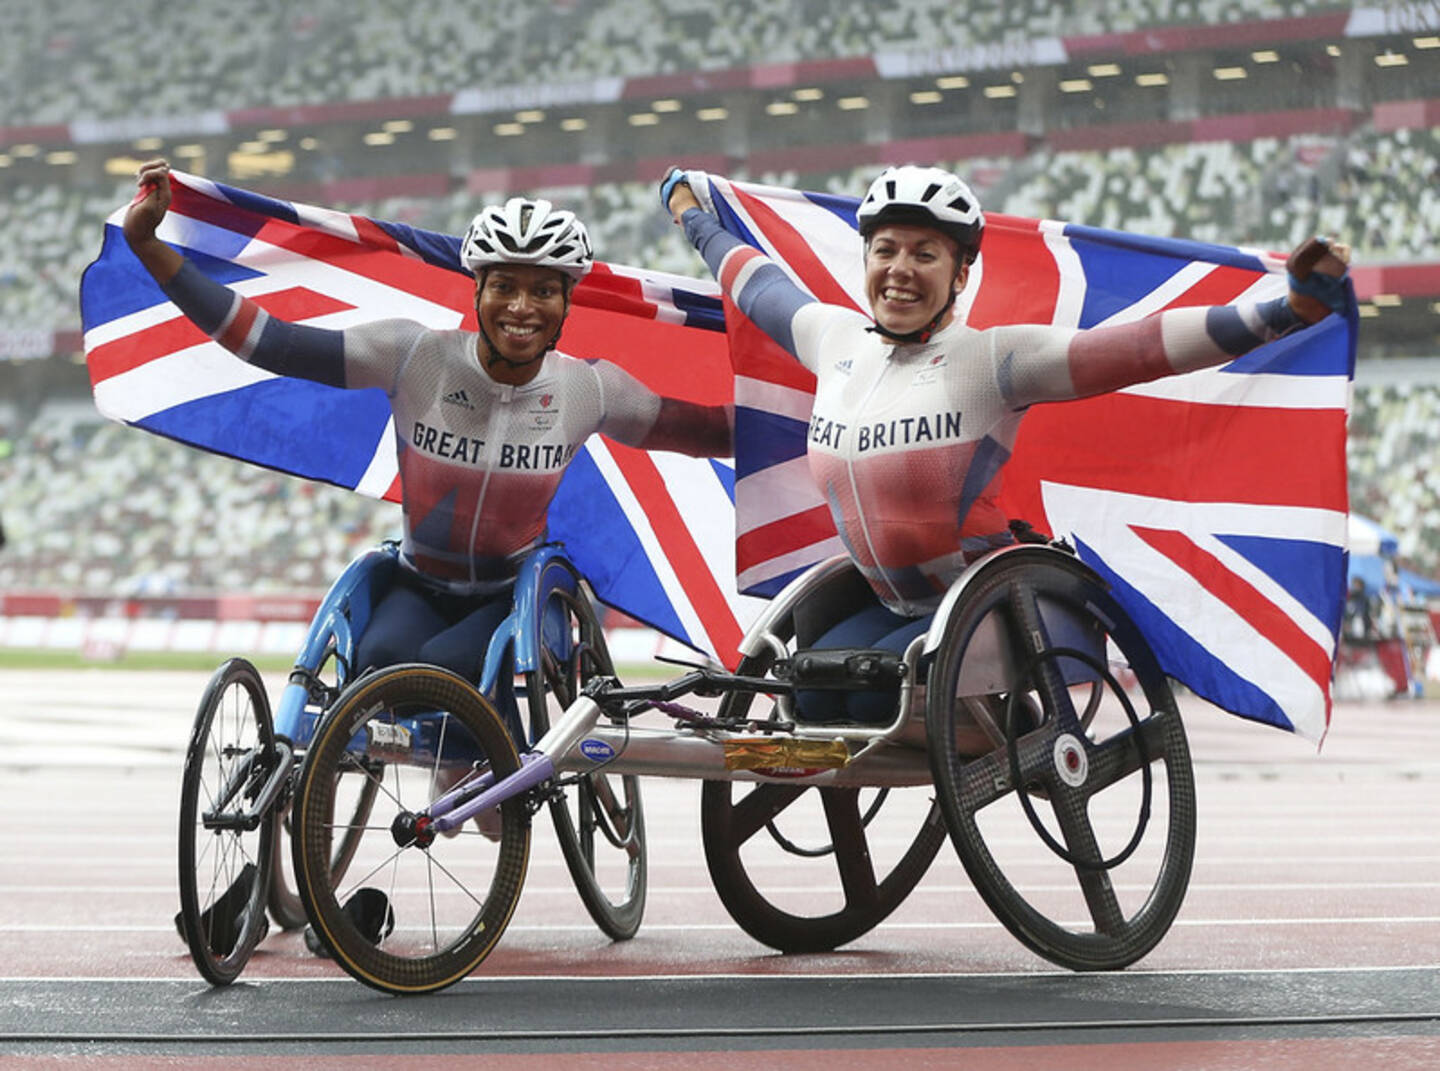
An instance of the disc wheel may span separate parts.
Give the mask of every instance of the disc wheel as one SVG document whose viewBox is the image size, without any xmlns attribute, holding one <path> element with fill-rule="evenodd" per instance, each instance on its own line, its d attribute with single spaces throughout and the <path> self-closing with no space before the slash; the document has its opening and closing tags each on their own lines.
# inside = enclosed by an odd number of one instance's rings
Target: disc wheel
<svg viewBox="0 0 1440 1071">
<path fill-rule="evenodd" d="M 198 971 L 214 986 L 228 985 L 238 977 L 267 930 L 265 903 L 276 824 L 274 815 L 254 815 L 254 803 L 279 757 L 274 738 L 268 699 L 260 675 L 248 661 L 231 658 L 214 672 L 202 697 L 189 740 L 182 782 L 179 827 L 180 928 Z"/>
<path fill-rule="evenodd" d="M 513 773 L 520 764 L 512 739 L 492 705 L 473 686 L 438 666 L 400 665 L 363 678 L 344 692 L 318 729 L 306 755 L 294 805 L 294 863 L 305 908 L 317 935 L 336 961 L 357 980 L 385 992 L 404 994 L 436 991 L 463 979 L 485 959 L 503 934 L 519 898 L 529 858 L 530 826 L 526 798 L 516 796 L 502 805 L 498 832 L 483 833 L 478 822 L 469 822 L 446 835 L 427 828 L 429 806 L 435 798 L 488 769 L 499 779 Z M 354 832 L 349 819 L 365 783 L 375 786 L 374 804 L 354 857 L 341 878 L 333 870 L 337 842 Z M 381 903 L 381 925 L 371 929 L 350 905 Z"/>
<path fill-rule="evenodd" d="M 559 780 L 550 802 L 550 813 L 567 867 L 584 905 L 599 929 L 613 940 L 628 940 L 639 930 L 647 896 L 647 857 L 643 808 L 638 776 L 612 775 L 601 770 Z M 557 714 L 569 706 L 592 677 L 613 675 L 613 665 L 591 602 L 581 594 L 556 587 L 547 593 L 541 614 L 542 627 L 541 668 L 526 675 L 526 692 L 532 734 L 537 740 L 550 726 L 552 705 Z"/>
<path fill-rule="evenodd" d="M 1187 740 L 1172 690 L 1142 634 L 1095 574 L 1071 557 L 1043 547 L 1005 553 L 974 581 L 949 621 L 929 681 L 927 728 L 932 768 L 952 841 L 978 893 L 1008 930 L 1035 953 L 1075 971 L 1117 969 L 1137 961 L 1161 940 L 1176 916 L 1188 886 L 1195 845 L 1195 793 Z M 987 753 L 941 743 L 972 739 L 978 721 L 994 739 Z M 1007 689 L 976 696 L 977 682 L 995 677 L 996 660 L 1008 668 Z"/>
<path fill-rule="evenodd" d="M 702 839 L 713 886 L 729 914 L 749 936 L 783 953 L 828 952 L 869 932 L 896 909 L 924 876 L 946 836 L 938 807 L 920 791 L 819 787 L 788 783 L 708 781 L 701 788 Z M 757 693 L 735 692 L 722 700 L 719 717 L 752 718 Z M 763 677 L 775 662 L 774 653 L 744 657 L 736 671 L 741 675 Z M 792 645 L 794 625 L 787 619 L 776 626 L 775 637 L 780 644 Z"/>
</svg>

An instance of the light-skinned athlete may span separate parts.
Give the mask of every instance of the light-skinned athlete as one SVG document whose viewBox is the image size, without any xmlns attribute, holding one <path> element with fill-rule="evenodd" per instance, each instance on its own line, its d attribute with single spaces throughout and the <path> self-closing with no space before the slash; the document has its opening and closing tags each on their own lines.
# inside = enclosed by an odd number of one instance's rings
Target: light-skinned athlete
<svg viewBox="0 0 1440 1071">
<path fill-rule="evenodd" d="M 807 446 L 810 469 L 850 555 L 874 591 L 876 604 L 837 624 L 816 641 L 815 648 L 873 647 L 901 652 L 925 630 L 947 587 L 976 556 L 1015 540 L 998 500 L 1003 466 L 1009 458 L 1023 413 L 1033 404 L 1076 399 L 1229 361 L 1264 343 L 1344 308 L 1347 247 L 1312 238 L 1291 254 L 1289 295 L 1258 303 L 1170 309 L 1129 324 L 1086 329 L 1021 324 L 977 331 L 956 320 L 953 302 L 966 284 L 983 238 L 984 220 L 977 197 L 959 177 L 936 167 L 903 166 L 886 169 L 871 185 L 857 211 L 864 252 L 864 287 L 873 318 L 852 309 L 822 303 L 798 287 L 776 263 L 722 229 L 710 205 L 705 174 L 672 168 L 661 184 L 661 199 L 729 296 L 756 325 L 818 377 Z M 846 699 L 848 717 L 861 722 L 888 721 L 894 714 L 894 694 L 857 693 Z M 798 717 L 821 717 L 811 696 L 797 696 Z"/>
</svg>

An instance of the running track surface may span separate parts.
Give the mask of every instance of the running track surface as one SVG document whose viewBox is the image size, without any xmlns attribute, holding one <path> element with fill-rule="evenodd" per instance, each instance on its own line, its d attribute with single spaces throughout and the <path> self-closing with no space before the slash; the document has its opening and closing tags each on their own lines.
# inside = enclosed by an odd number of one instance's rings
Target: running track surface
<svg viewBox="0 0 1440 1071">
<path fill-rule="evenodd" d="M 1190 703 L 1185 707 L 1196 771 L 1200 823 L 1194 873 L 1177 922 L 1155 951 L 1124 973 L 1080 976 L 1059 970 L 1026 950 L 987 911 L 949 847 L 898 912 L 856 943 L 824 956 L 779 956 L 740 932 L 712 891 L 700 847 L 697 784 L 648 778 L 645 783 L 651 885 L 645 922 L 634 941 L 613 945 L 593 926 L 573 891 L 547 821 L 538 819 L 528 880 L 516 915 L 499 947 L 472 978 L 435 997 L 395 1000 L 370 991 L 306 952 L 299 935 L 271 933 L 237 986 L 212 992 L 196 974 L 170 920 L 177 907 L 175 830 L 183 749 L 205 674 L 11 671 L 0 673 L 0 946 L 0 1067 L 256 1066 L 443 1067 L 480 1053 L 496 1068 L 883 1068 L 1180 1068 L 1440 1068 L 1440 703 L 1338 705 L 1324 748 Z"/>
</svg>

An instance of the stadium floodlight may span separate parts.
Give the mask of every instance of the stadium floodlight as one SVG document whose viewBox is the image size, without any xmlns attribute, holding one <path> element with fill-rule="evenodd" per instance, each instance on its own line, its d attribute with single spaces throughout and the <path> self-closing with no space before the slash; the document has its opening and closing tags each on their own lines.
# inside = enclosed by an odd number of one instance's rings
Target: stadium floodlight
<svg viewBox="0 0 1440 1071">
<path fill-rule="evenodd" d="M 585 130 L 588 126 L 587 120 L 582 117 L 568 117 L 561 120 L 559 125 L 562 131 L 574 133 Z"/>
<path fill-rule="evenodd" d="M 523 124 L 516 122 L 497 123 L 493 128 L 493 133 L 502 137 L 510 137 L 522 135 L 526 132 Z"/>
<path fill-rule="evenodd" d="M 138 158 L 125 155 L 106 158 L 104 165 L 104 171 L 108 175 L 133 176 L 145 161 Z"/>
<path fill-rule="evenodd" d="M 706 122 L 720 121 L 728 118 L 728 110 L 723 107 L 700 108 L 696 113 L 696 117 L 699 121 Z"/>
<path fill-rule="evenodd" d="M 653 112 L 633 113 L 626 118 L 629 125 L 638 127 L 645 126 L 653 126 L 658 124 L 660 120 L 660 116 Z"/>
<path fill-rule="evenodd" d="M 766 106 L 765 110 L 767 114 L 774 116 L 785 116 L 792 115 L 798 112 L 798 106 L 794 101 L 770 101 Z"/>
<path fill-rule="evenodd" d="M 154 152 L 160 150 L 164 144 L 164 139 L 159 137 L 150 136 L 136 139 L 132 144 L 137 151 L 146 152 Z"/>
<path fill-rule="evenodd" d="M 1151 72 L 1137 75 L 1135 79 L 1135 85 L 1143 87 L 1154 87 L 1169 85 L 1169 79 L 1168 75 L 1162 72 Z"/>
<path fill-rule="evenodd" d="M 1093 83 L 1087 78 L 1061 80 L 1058 84 L 1059 90 L 1064 93 L 1075 93 L 1088 92 L 1093 89 Z"/>
<path fill-rule="evenodd" d="M 1248 72 L 1244 67 L 1234 66 L 1216 67 L 1212 73 L 1214 78 L 1219 81 L 1225 81 L 1242 80 L 1248 78 Z"/>
<path fill-rule="evenodd" d="M 1396 67 L 1408 65 L 1408 57 L 1402 53 L 1396 53 L 1388 49 L 1383 53 L 1377 54 L 1374 58 L 1375 65 L 1384 68 Z"/>
<path fill-rule="evenodd" d="M 520 123 L 529 124 L 539 123 L 544 121 L 546 114 L 543 110 L 537 109 L 525 109 L 515 113 L 515 121 Z"/>
<path fill-rule="evenodd" d="M 383 130 L 368 132 L 362 136 L 362 142 L 369 146 L 385 146 L 393 144 L 395 140 L 394 134 Z"/>
<path fill-rule="evenodd" d="M 431 128 L 427 133 L 427 138 L 432 141 L 450 141 L 455 140 L 458 136 L 458 131 L 453 127 L 446 126 Z"/>
<path fill-rule="evenodd" d="M 407 119 L 387 120 L 382 125 L 382 130 L 392 134 L 407 133 L 413 130 L 414 125 L 412 121 Z"/>
<path fill-rule="evenodd" d="M 653 101 L 651 107 L 652 111 L 659 113 L 673 113 L 682 110 L 683 105 L 680 100 L 672 98 Z"/>
<path fill-rule="evenodd" d="M 1087 74 L 1094 78 L 1119 76 L 1122 72 L 1121 67 L 1115 63 L 1101 63 L 1090 65 L 1087 69 Z"/>
<path fill-rule="evenodd" d="M 970 86 L 970 80 L 967 76 L 961 75 L 949 75 L 935 79 L 936 87 L 942 90 L 964 89 Z"/>
<path fill-rule="evenodd" d="M 867 109 L 870 105 L 870 101 L 865 96 L 850 96 L 837 99 L 837 106 L 842 110 L 860 110 Z"/>
<path fill-rule="evenodd" d="M 1266 64 L 1278 62 L 1280 58 L 1279 53 L 1270 49 L 1256 50 L 1250 54 L 1253 62 Z"/>
<path fill-rule="evenodd" d="M 1014 85 L 1001 84 L 986 86 L 983 91 L 985 97 L 992 99 L 997 99 L 1014 98 L 1018 91 Z"/>
<path fill-rule="evenodd" d="M 824 91 L 817 87 L 804 87 L 795 89 L 792 93 L 792 97 L 797 101 L 810 102 L 821 100 L 824 96 Z"/>
<path fill-rule="evenodd" d="M 1440 48 L 1440 36 L 1427 36 L 1425 37 L 1417 37 L 1413 39 L 1412 43 L 1415 48 L 1419 50 L 1426 50 Z"/>
<path fill-rule="evenodd" d="M 939 103 L 943 100 L 943 94 L 938 91 L 932 90 L 918 91 L 913 92 L 908 96 L 911 103 L 918 105 L 927 105 Z"/>
<path fill-rule="evenodd" d="M 47 163 L 54 166 L 61 166 L 75 163 L 78 158 L 77 153 L 72 150 L 65 149 L 53 151 L 47 154 L 45 158 Z"/>
</svg>

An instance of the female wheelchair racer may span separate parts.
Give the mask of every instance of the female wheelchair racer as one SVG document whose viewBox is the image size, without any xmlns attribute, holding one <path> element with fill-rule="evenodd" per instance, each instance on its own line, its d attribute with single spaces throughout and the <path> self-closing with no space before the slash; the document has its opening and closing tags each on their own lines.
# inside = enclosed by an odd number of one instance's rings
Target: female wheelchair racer
<svg viewBox="0 0 1440 1071">
<path fill-rule="evenodd" d="M 401 567 L 398 544 L 389 543 L 358 556 L 337 579 L 318 608 L 272 716 L 265 682 L 250 661 L 233 657 L 216 670 L 203 696 L 189 742 L 182 784 L 179 847 L 181 910 L 176 920 L 199 972 L 215 986 L 238 978 L 267 931 L 266 911 L 284 929 L 298 929 L 307 923 L 301 872 L 290 870 L 292 809 L 305 755 L 318 729 L 355 683 L 369 679 L 357 671 L 356 653 L 373 611 Z M 509 613 L 491 637 L 480 674 L 466 683 L 477 694 L 498 695 L 500 681 L 520 678 L 524 714 L 519 745 L 527 747 L 547 731 L 552 713 L 573 702 L 582 676 L 614 672 L 586 585 L 558 546 L 546 544 L 527 555 L 517 573 Z M 594 771 L 552 783 L 533 806 L 548 806 L 565 861 L 589 914 L 607 936 L 620 941 L 636 934 L 644 911 L 647 883 L 644 815 L 637 778 Z M 372 760 L 334 771 L 330 786 L 339 831 L 325 846 L 325 883 L 359 875 L 346 895 L 347 916 L 368 940 L 381 940 L 407 905 L 394 885 L 378 886 L 365 859 L 379 837 L 374 816 L 408 790 L 386 780 L 382 756 L 402 747 L 399 732 L 371 736 Z M 499 837 L 483 813 L 456 838 L 456 851 L 484 857 Z M 508 711 L 502 720 L 504 741 L 490 741 L 491 749 L 515 751 L 516 712 Z M 437 763 L 423 770 L 425 794 L 439 791 L 446 781 Z M 487 761 L 474 747 L 471 762 Z"/>
</svg>

